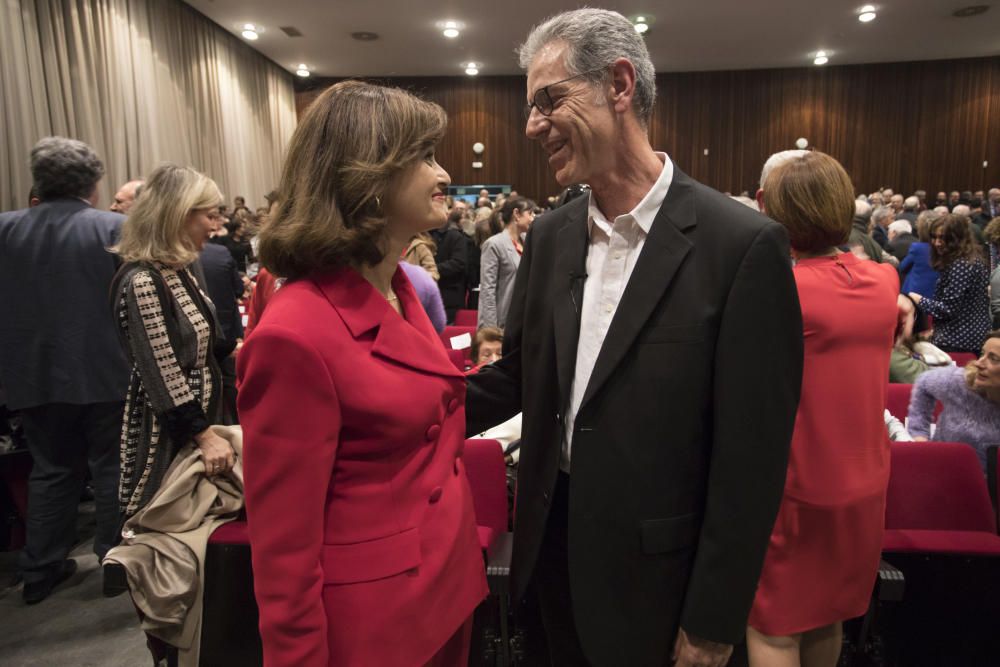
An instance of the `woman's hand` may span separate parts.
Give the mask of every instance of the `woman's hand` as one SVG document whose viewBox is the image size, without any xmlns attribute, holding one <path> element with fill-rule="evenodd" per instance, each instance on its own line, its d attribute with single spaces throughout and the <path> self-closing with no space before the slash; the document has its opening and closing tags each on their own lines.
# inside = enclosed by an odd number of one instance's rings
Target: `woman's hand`
<svg viewBox="0 0 1000 667">
<path fill-rule="evenodd" d="M 928 437 L 924 436 L 914 436 L 913 439 L 916 442 L 924 442 L 928 441 Z"/>
<path fill-rule="evenodd" d="M 234 452 L 228 441 L 213 432 L 211 427 L 193 437 L 203 457 L 207 475 L 213 476 L 227 472 L 234 466 L 235 460 Z"/>
<path fill-rule="evenodd" d="M 915 304 L 919 304 L 921 301 L 923 297 L 919 294 L 914 292 L 912 292 L 908 293 L 908 295 L 913 301 Z"/>
</svg>

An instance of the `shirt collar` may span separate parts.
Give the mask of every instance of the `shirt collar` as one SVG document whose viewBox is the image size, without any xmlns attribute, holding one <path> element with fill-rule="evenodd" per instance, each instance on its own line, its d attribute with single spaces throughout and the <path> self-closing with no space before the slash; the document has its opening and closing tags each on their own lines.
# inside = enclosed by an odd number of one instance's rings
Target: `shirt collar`
<svg viewBox="0 0 1000 667">
<path fill-rule="evenodd" d="M 666 152 L 655 152 L 656 156 L 663 162 L 663 167 L 658 178 L 651 188 L 634 208 L 630 212 L 618 217 L 630 216 L 638 226 L 644 234 L 648 234 L 655 218 L 666 196 L 671 184 L 674 170 L 672 162 Z M 610 231 L 612 224 L 598 208 L 592 190 L 589 195 L 588 216 L 588 234 L 592 233 L 594 224 L 598 224 L 606 233 Z"/>
</svg>

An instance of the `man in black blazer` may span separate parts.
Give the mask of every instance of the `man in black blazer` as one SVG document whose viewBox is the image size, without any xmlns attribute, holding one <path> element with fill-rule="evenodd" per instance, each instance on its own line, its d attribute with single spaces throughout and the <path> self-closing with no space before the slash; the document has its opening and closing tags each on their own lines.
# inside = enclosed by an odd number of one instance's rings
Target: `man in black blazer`
<svg viewBox="0 0 1000 667">
<path fill-rule="evenodd" d="M 445 225 L 440 228 L 431 230 L 430 234 L 436 245 L 435 260 L 439 274 L 438 287 L 441 293 L 448 324 L 453 323 L 457 310 L 465 308 L 467 292 L 470 245 L 475 245 L 465 233 L 460 230 L 459 223 L 463 214 L 463 209 L 455 206 Z"/>
<path fill-rule="evenodd" d="M 35 188 L 42 202 L 37 206 L 0 215 L 0 381 L 6 389 L 10 408 L 20 411 L 33 462 L 29 486 L 26 545 L 18 562 L 25 581 L 23 596 L 27 603 L 39 602 L 76 569 L 75 562 L 66 558 L 75 540 L 76 510 L 88 465 L 92 474 L 98 525 L 93 548 L 100 559 L 117 540 L 118 516 L 119 441 L 128 370 L 111 312 L 108 289 L 119 262 L 108 249 L 117 242 L 124 215 L 95 209 L 97 185 L 105 170 L 94 151 L 82 142 L 55 136 L 41 140 L 31 151 L 31 165 Z"/>
<path fill-rule="evenodd" d="M 236 386 L 235 359 L 233 353 L 244 334 L 241 315 L 239 311 L 238 302 L 244 291 L 244 284 L 235 260 L 230 252 L 222 246 L 207 242 L 199 254 L 199 261 L 207 292 L 215 308 L 217 320 L 223 336 L 217 341 L 215 350 L 222 374 L 223 390 L 223 424 L 239 424 L 236 408 Z"/>
<path fill-rule="evenodd" d="M 516 596 L 523 595 L 530 581 L 538 596 L 553 665 L 662 666 L 723 665 L 744 632 L 781 495 L 802 378 L 802 325 L 785 232 L 780 225 L 687 177 L 665 154 L 652 151 L 646 130 L 655 97 L 655 73 L 641 38 L 622 15 L 602 10 L 584 9 L 562 14 L 535 28 L 520 50 L 521 65 L 527 69 L 528 137 L 542 144 L 559 183 L 589 182 L 593 192 L 535 220 L 517 275 L 504 340 L 504 358 L 468 379 L 467 432 L 476 433 L 523 410 L 512 576 Z"/>
</svg>

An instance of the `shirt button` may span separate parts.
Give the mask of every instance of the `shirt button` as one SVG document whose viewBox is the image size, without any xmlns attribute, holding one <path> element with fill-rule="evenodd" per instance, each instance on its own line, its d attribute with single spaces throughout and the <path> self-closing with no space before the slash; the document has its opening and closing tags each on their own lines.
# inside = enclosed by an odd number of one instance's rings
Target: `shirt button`
<svg viewBox="0 0 1000 667">
<path fill-rule="evenodd" d="M 459 405 L 459 401 L 456 399 L 452 399 L 449 403 L 447 409 L 448 413 L 454 413 Z"/>
<path fill-rule="evenodd" d="M 607 313 L 611 313 L 613 311 L 613 307 L 611 305 L 607 305 L 605 309 L 606 314 Z"/>
<path fill-rule="evenodd" d="M 616 260 L 620 260 L 622 257 L 621 253 L 616 253 L 614 257 Z"/>
<path fill-rule="evenodd" d="M 437 503 L 440 499 L 442 495 L 443 491 L 441 487 L 435 487 L 431 492 L 429 498 L 429 503 L 432 504 Z"/>
<path fill-rule="evenodd" d="M 425 436 L 427 441 L 431 442 L 435 441 L 438 437 L 441 429 L 439 425 L 435 424 L 429 427 L 426 432 Z"/>
</svg>

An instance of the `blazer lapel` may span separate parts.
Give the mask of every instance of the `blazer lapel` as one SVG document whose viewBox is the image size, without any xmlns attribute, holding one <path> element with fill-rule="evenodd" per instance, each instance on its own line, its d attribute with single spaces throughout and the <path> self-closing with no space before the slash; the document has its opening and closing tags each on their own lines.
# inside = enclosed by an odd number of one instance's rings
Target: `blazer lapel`
<svg viewBox="0 0 1000 667">
<path fill-rule="evenodd" d="M 663 203 L 655 218 L 612 321 L 597 359 L 581 404 L 581 410 L 609 378 L 642 329 L 693 245 L 683 232 L 696 224 L 694 197 L 690 179 L 675 167 L 674 177 Z"/>
<path fill-rule="evenodd" d="M 556 258 L 553 291 L 554 332 L 561 410 L 568 404 L 572 382 L 575 374 L 576 357 L 580 326 L 584 282 L 586 277 L 586 261 L 588 245 L 587 197 L 581 197 L 570 206 L 576 205 L 576 209 L 569 212 L 569 219 L 557 233 L 557 242 L 560 250 Z"/>
<path fill-rule="evenodd" d="M 427 319 L 417 295 L 402 270 L 397 268 L 392 285 L 410 322 L 399 316 L 371 284 L 353 269 L 343 268 L 313 279 L 342 318 L 356 340 L 373 329 L 377 329 L 371 353 L 386 358 L 416 370 L 451 377 L 464 378 L 463 374 L 451 363 L 440 340 L 429 336 L 423 321 Z"/>
</svg>

